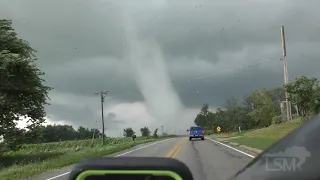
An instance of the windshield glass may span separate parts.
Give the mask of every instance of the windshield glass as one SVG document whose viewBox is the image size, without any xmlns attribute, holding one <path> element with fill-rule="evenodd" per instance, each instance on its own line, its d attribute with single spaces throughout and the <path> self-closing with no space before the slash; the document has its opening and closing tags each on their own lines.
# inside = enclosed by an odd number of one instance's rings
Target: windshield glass
<svg viewBox="0 0 320 180">
<path fill-rule="evenodd" d="M 190 130 L 203 130 L 203 128 L 199 127 L 191 127 Z"/>
<path fill-rule="evenodd" d="M 67 179 L 71 166 L 86 157 L 101 156 L 122 156 L 175 158 L 188 166 L 196 180 L 225 180 L 243 168 L 255 157 L 320 112 L 320 72 L 319 0 L 142 0 L 0 0 L 0 179 L 22 179 L 27 178 L 45 180 Z"/>
</svg>

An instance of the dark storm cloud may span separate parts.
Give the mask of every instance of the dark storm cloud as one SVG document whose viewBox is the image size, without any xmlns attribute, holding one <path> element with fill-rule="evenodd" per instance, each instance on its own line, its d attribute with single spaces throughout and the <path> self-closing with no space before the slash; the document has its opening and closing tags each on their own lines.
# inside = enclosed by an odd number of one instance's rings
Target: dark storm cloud
<svg viewBox="0 0 320 180">
<path fill-rule="evenodd" d="M 301 42 L 319 42 L 319 37 L 317 34 L 317 28 L 319 27 L 316 23 L 317 9 L 311 10 L 310 3 L 319 3 L 316 1 L 308 1 L 309 3 L 302 1 L 262 1 L 247 0 L 243 1 L 212 1 L 168 1 L 168 7 L 156 14 L 154 19 L 150 18 L 144 27 L 145 32 L 157 36 L 164 49 L 165 54 L 171 57 L 183 57 L 204 59 L 215 62 L 221 60 L 218 56 L 219 53 L 242 51 L 246 46 L 261 46 L 268 45 L 278 46 L 281 44 L 280 37 L 280 26 L 285 24 L 286 28 L 288 42 L 292 43 Z"/>
<path fill-rule="evenodd" d="M 96 121 L 99 120 L 100 117 L 98 113 L 93 111 L 93 110 L 86 107 L 79 108 L 75 108 L 71 106 L 68 106 L 54 103 L 47 107 L 47 111 L 49 112 L 49 117 L 51 113 L 52 114 L 54 118 L 65 121 L 69 120 L 71 122 L 66 122 L 68 123 L 72 122 L 72 124 L 80 126 L 87 125 L 93 125 L 93 126 L 89 128 L 93 128 L 95 124 Z"/>
<path fill-rule="evenodd" d="M 73 0 L 67 1 L 49 1 L 33 0 L 31 1 L 7 1 L 3 3 L 9 7 L 3 12 L 8 12 L 13 20 L 18 32 L 26 39 L 31 41 L 34 48 L 39 50 L 39 56 L 48 59 L 45 63 L 58 64 L 79 58 L 87 58 L 89 62 L 91 57 L 102 56 L 117 57 L 121 56 L 120 40 L 121 38 L 121 27 L 117 20 L 119 15 L 119 9 L 115 4 L 111 3 L 106 4 L 106 7 L 102 7 L 99 1 L 94 2 Z"/>
<path fill-rule="evenodd" d="M 116 114 L 112 113 L 108 113 L 107 116 L 107 118 L 111 120 L 115 118 L 116 116 Z"/>
<path fill-rule="evenodd" d="M 194 79 L 194 81 L 183 83 L 175 83 L 174 86 L 185 107 L 197 108 L 206 102 L 214 107 L 221 106 L 227 98 L 232 97 L 242 98 L 246 94 L 256 89 L 265 87 L 270 88 L 281 86 L 283 82 L 283 68 L 280 60 L 281 52 L 280 25 L 285 25 L 287 45 L 289 75 L 290 79 L 302 75 L 319 77 L 318 69 L 320 65 L 319 56 L 320 37 L 318 33 L 319 25 L 319 13 L 318 8 L 320 1 L 314 0 L 305 1 L 301 0 L 243 0 L 239 1 L 181 0 L 165 0 L 141 1 L 121 0 L 117 1 L 105 0 L 95 1 L 73 0 L 64 1 L 22 0 L 7 0 L 0 3 L 0 17 L 13 19 L 14 26 L 21 37 L 29 41 L 34 48 L 38 50 L 38 66 L 46 72 L 47 83 L 55 88 L 55 98 L 59 97 L 59 93 L 75 94 L 80 97 L 91 97 L 76 101 L 66 100 L 70 97 L 64 94 L 65 103 L 60 99 L 47 108 L 48 114 L 52 114 L 59 119 L 68 119 L 77 124 L 85 124 L 94 119 L 99 119 L 99 98 L 92 93 L 102 90 L 110 90 L 111 99 L 107 99 L 107 103 L 119 103 L 140 101 L 144 99 L 134 79 L 134 73 L 132 66 L 123 58 L 126 54 L 126 45 L 125 32 L 131 30 L 125 28 L 124 12 L 128 9 L 140 36 L 145 38 L 150 37 L 155 38 L 161 49 L 167 65 L 170 76 L 174 82 Z M 238 69 L 262 60 L 269 60 L 253 66 Z M 71 103 L 76 104 L 80 102 L 86 104 L 77 108 L 72 108 Z M 125 123 L 124 119 L 115 119 L 111 124 Z M 68 118 L 65 118 L 64 112 L 68 112 Z M 120 116 L 116 113 L 115 118 Z"/>
<path fill-rule="evenodd" d="M 51 113 L 52 115 L 53 113 L 53 117 L 57 119 L 61 120 L 69 124 L 70 123 L 74 125 L 76 127 L 80 126 L 84 126 L 90 128 L 100 128 L 101 118 L 101 114 L 99 114 L 99 111 L 95 111 L 91 108 L 88 107 L 76 108 L 64 105 L 54 104 L 50 105 L 52 106 L 48 106 L 47 111 L 50 111 L 49 118 Z M 112 113 L 109 113 L 105 118 L 105 123 L 106 127 L 111 128 L 115 128 L 119 126 L 124 124 L 126 123 L 122 120 L 116 119 L 116 115 Z"/>
<path fill-rule="evenodd" d="M 198 107 L 205 103 L 209 103 L 210 106 L 217 107 L 221 106 L 225 103 L 226 99 L 233 97 L 241 101 L 243 100 L 244 95 L 249 93 L 256 89 L 259 89 L 263 87 L 268 88 L 272 88 L 281 86 L 283 82 L 282 76 L 284 75 L 280 72 L 276 73 L 270 73 L 270 71 L 261 69 L 256 69 L 251 69 L 248 73 L 241 73 L 233 72 L 226 75 L 220 75 L 215 78 L 211 78 L 203 79 L 188 83 L 177 85 L 176 88 L 185 104 L 189 104 L 194 107 Z M 260 75 L 259 77 L 256 77 L 256 73 Z M 188 97 L 190 98 L 183 98 Z"/>
</svg>

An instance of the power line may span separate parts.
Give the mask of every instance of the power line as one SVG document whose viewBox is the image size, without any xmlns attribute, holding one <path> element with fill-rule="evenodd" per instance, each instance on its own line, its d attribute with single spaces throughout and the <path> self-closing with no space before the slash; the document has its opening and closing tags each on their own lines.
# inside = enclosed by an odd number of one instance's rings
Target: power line
<svg viewBox="0 0 320 180">
<path fill-rule="evenodd" d="M 256 62 L 248 64 L 246 64 L 236 68 L 233 68 L 218 72 L 211 74 L 210 74 L 203 76 L 192 78 L 186 80 L 178 81 L 173 81 L 172 84 L 190 83 L 193 81 L 202 79 L 209 78 L 216 75 L 228 72 L 231 72 L 239 69 L 248 67 L 252 66 L 266 62 L 273 60 L 278 56 L 274 56 L 274 57 L 264 60 L 263 60 Z M 136 94 L 139 92 L 131 92 L 129 93 L 125 93 L 109 97 L 108 99 L 111 99 L 117 97 L 129 95 Z M 112 86 L 115 87 L 117 86 Z"/>
<path fill-rule="evenodd" d="M 253 63 L 240 66 L 240 67 L 228 69 L 229 70 L 222 71 L 215 73 L 204 76 L 194 78 L 186 80 L 173 82 L 173 84 L 178 84 L 188 82 L 190 83 L 192 80 L 198 80 L 212 77 L 213 76 L 223 73 L 234 71 L 239 69 L 252 66 L 265 62 L 273 60 L 275 57 L 271 58 L 267 59 L 269 60 L 263 60 Z"/>
</svg>

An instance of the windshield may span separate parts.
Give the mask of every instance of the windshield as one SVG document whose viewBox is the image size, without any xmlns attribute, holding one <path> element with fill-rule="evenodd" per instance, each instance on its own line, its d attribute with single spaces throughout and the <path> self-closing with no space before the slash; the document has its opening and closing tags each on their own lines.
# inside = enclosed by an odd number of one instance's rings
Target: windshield
<svg viewBox="0 0 320 180">
<path fill-rule="evenodd" d="M 188 166 L 196 180 L 225 180 L 238 172 L 262 152 L 320 112 L 320 95 L 319 74 L 320 61 L 319 8 L 320 1 L 314 0 L 312 4 L 301 0 L 97 0 L 0 0 L 0 179 L 43 179 L 48 180 L 67 179 L 70 167 L 82 159 L 95 156 L 122 156 L 175 158 Z"/>
</svg>

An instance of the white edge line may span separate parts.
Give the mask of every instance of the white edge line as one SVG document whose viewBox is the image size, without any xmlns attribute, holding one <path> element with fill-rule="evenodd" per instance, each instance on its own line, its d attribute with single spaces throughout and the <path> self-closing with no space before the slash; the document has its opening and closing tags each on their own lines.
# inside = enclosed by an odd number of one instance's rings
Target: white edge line
<svg viewBox="0 0 320 180">
<path fill-rule="evenodd" d="M 224 146 L 236 151 L 245 155 L 252 158 L 255 158 L 255 156 L 249 154 L 244 152 L 232 147 L 217 141 L 210 138 L 204 137 L 207 139 L 215 143 L 217 143 Z"/>
<path fill-rule="evenodd" d="M 69 174 L 71 172 L 67 172 L 62 174 L 46 179 L 46 180 L 50 180 L 55 179 L 62 176 Z"/>
<path fill-rule="evenodd" d="M 161 140 L 163 141 L 158 141 L 154 143 L 140 147 L 136 149 L 131 150 L 121 154 L 114 156 L 115 157 L 119 157 L 130 153 L 141 149 L 147 148 L 147 147 L 155 145 L 166 141 L 174 139 L 175 138 L 168 138 L 170 139 Z M 46 179 L 44 180 L 52 180 L 62 176 L 64 176 L 70 173 L 71 172 L 67 172 L 62 174 Z M 104 157 L 106 157 L 105 155 Z"/>
<path fill-rule="evenodd" d="M 130 151 L 128 151 L 124 153 L 114 156 L 115 157 L 117 157 L 125 155 L 138 150 L 146 148 L 150 146 L 164 142 L 170 140 L 174 138 L 169 138 L 171 139 L 167 139 L 160 141 L 147 145 L 140 147 L 136 149 L 134 149 Z"/>
</svg>

